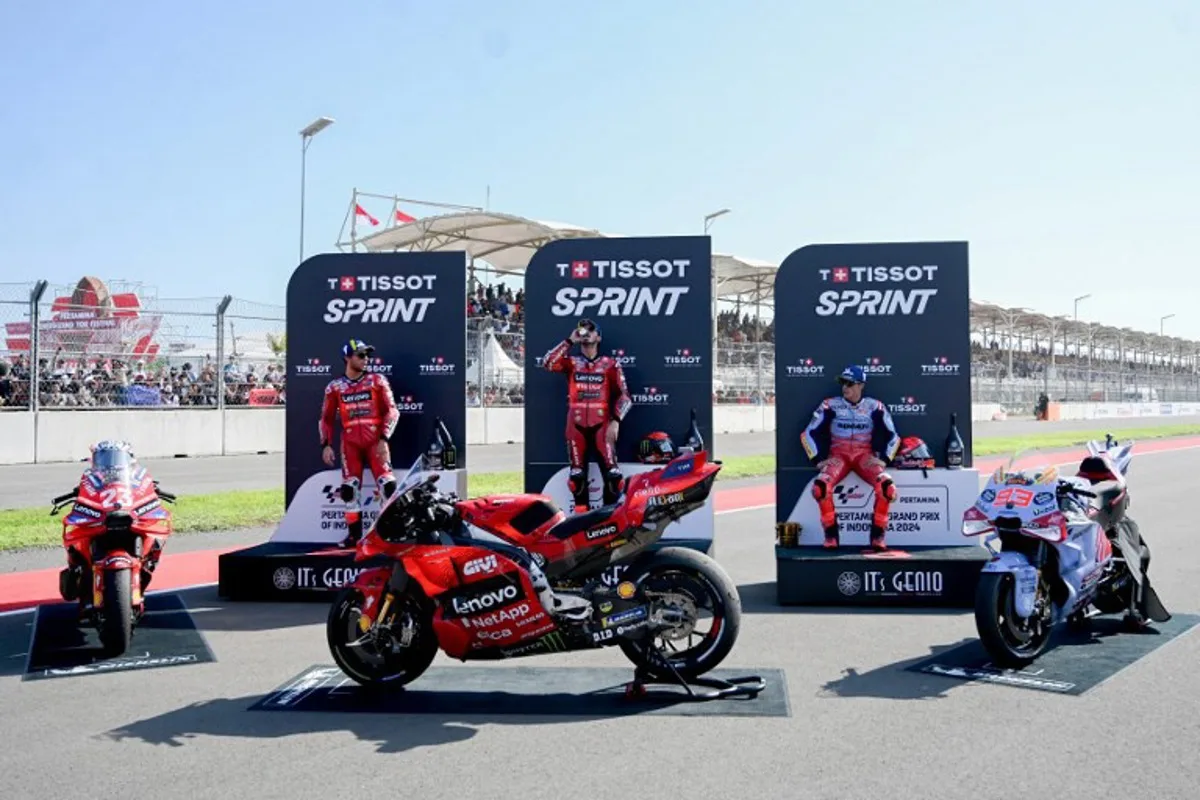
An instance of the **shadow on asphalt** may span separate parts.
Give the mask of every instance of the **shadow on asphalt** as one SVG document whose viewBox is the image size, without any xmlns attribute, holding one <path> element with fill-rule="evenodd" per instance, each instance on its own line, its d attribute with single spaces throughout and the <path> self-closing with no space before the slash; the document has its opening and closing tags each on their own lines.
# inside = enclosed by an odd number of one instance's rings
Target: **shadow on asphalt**
<svg viewBox="0 0 1200 800">
<path fill-rule="evenodd" d="M 960 682 L 947 680 L 943 677 L 904 671 L 910 667 L 975 641 L 968 637 L 952 644 L 931 646 L 928 653 L 905 660 L 884 665 L 866 672 L 860 672 L 854 667 L 844 668 L 842 678 L 824 683 L 817 696 L 847 698 L 874 698 L 900 700 L 922 700 L 947 698 L 950 690 L 963 686 Z"/>
<path fill-rule="evenodd" d="M 217 587 L 209 586 L 183 590 L 177 592 L 185 601 L 198 629 L 204 632 L 217 631 L 246 632 L 274 630 L 320 624 L 325 624 L 329 610 L 329 602 L 249 602 L 224 600 L 217 596 Z"/>
<path fill-rule="evenodd" d="M 261 695 L 215 699 L 190 705 L 117 728 L 98 736 L 111 741 L 137 740 L 148 744 L 182 747 L 191 739 L 204 736 L 274 739 L 323 733 L 350 732 L 361 741 L 375 743 L 377 753 L 399 753 L 423 747 L 431 747 L 465 741 L 473 737 L 480 725 L 503 724 L 524 726 L 557 723 L 577 723 L 585 717 L 519 715 L 470 715 L 470 723 L 451 717 L 432 715 L 408 715 L 399 725 L 396 716 L 367 714 L 289 713 L 259 713 L 246 710 L 262 696 Z"/>
<path fill-rule="evenodd" d="M 16 614 L 0 618 L 0 677 L 22 676 L 25 672 L 33 630 L 34 615 L 31 610 L 29 613 Z"/>
<path fill-rule="evenodd" d="M 948 608 L 934 608 L 829 606 L 816 606 L 780 605 L 776 599 L 776 582 L 744 584 L 737 586 L 741 598 L 743 612 L 749 614 L 848 615 L 958 616 L 972 614 L 972 609 Z"/>
</svg>

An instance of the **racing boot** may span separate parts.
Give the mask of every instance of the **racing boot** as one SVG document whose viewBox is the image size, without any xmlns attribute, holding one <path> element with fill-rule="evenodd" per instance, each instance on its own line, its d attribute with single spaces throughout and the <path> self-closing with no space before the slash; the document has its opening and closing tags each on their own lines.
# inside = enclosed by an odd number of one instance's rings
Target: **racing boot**
<svg viewBox="0 0 1200 800">
<path fill-rule="evenodd" d="M 355 549 L 362 536 L 363 523 L 360 514 L 356 512 L 347 512 L 345 515 L 347 523 L 348 534 L 339 544 L 340 547 L 346 549 Z"/>
<path fill-rule="evenodd" d="M 531 560 L 527 568 L 529 572 L 533 588 L 537 591 L 539 600 L 544 608 L 553 616 L 577 622 L 585 621 L 590 615 L 592 608 L 591 603 L 584 598 L 573 594 L 558 594 L 553 591 L 544 573 L 535 561 Z"/>
<path fill-rule="evenodd" d="M 885 542 L 885 530 L 878 525 L 872 524 L 870 534 L 870 549 L 876 552 L 883 552 L 887 550 L 887 546 Z"/>
<path fill-rule="evenodd" d="M 824 548 L 829 549 L 837 549 L 840 545 L 840 534 L 839 527 L 836 523 L 825 528 Z"/>
</svg>

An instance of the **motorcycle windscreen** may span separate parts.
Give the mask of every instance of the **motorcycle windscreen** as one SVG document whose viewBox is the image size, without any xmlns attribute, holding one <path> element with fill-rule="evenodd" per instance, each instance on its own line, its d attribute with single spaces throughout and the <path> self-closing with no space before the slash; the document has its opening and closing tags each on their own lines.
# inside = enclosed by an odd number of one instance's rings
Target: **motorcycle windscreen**
<svg viewBox="0 0 1200 800">
<path fill-rule="evenodd" d="M 395 494 L 397 496 L 403 495 L 421 482 L 423 457 L 419 456 L 414 462 L 397 487 Z"/>
<path fill-rule="evenodd" d="M 1058 511 L 1057 484 L 1057 473 L 1053 468 L 1015 472 L 1000 468 L 992 476 L 978 497 L 974 507 L 990 521 L 1001 517 L 1016 518 L 1022 527 L 1028 526 L 1036 520 Z"/>
</svg>

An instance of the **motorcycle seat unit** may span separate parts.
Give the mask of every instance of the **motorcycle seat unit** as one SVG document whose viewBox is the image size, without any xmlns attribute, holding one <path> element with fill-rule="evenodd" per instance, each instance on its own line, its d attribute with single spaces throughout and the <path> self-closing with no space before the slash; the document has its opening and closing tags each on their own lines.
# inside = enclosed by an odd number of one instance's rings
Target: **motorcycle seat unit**
<svg viewBox="0 0 1200 800">
<path fill-rule="evenodd" d="M 620 504 L 615 503 L 580 514 L 568 517 L 553 527 L 546 535 L 562 540 L 567 539 L 579 532 L 604 523 L 613 516 Z"/>
<path fill-rule="evenodd" d="M 1125 480 L 1118 470 L 1113 469 L 1112 465 L 1106 459 L 1096 456 L 1087 456 L 1082 461 L 1077 472 L 1077 477 L 1084 478 L 1094 485 L 1103 482 L 1116 482 L 1121 489 L 1125 487 Z"/>
</svg>

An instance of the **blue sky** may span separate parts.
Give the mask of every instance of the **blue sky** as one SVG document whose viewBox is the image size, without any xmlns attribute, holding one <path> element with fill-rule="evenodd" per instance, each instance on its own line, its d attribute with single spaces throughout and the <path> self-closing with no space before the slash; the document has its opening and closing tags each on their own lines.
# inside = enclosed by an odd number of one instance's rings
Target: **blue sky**
<svg viewBox="0 0 1200 800">
<path fill-rule="evenodd" d="M 6 3 L 0 9 L 0 261 L 3 281 L 75 282 L 82 274 L 147 282 L 163 297 L 220 296 L 280 304 L 298 253 L 299 129 L 317 115 L 337 119 L 309 148 L 306 250 L 332 250 L 353 189 L 481 206 L 490 184 L 492 209 L 635 235 L 698 233 L 709 210 L 732 207 L 712 228 L 715 249 L 776 261 L 813 242 L 964 239 L 971 242 L 973 298 L 1071 315 L 1075 296 L 1091 292 L 1079 316 L 1150 331 L 1170 312 L 1167 331 L 1200 340 L 1200 278 L 1200 6 L 1193 2 L 773 2 L 608 0 L 602 3 L 460 1 L 455 3 L 282 0 L 191 3 L 80 0 L 68 3 Z"/>
</svg>

